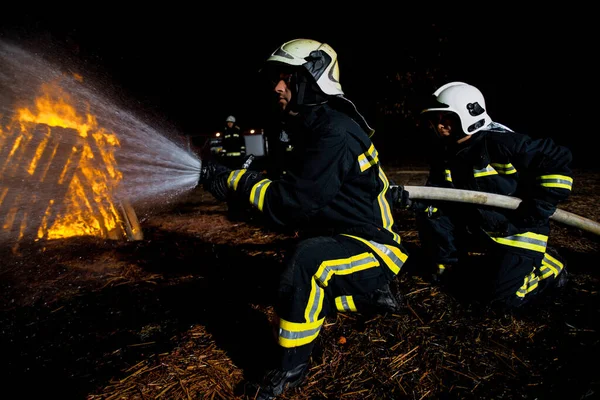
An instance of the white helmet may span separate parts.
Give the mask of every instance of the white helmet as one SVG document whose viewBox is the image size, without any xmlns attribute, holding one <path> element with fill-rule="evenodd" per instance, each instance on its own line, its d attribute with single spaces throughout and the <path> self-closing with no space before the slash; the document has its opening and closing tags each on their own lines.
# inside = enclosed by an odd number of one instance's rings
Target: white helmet
<svg viewBox="0 0 600 400">
<path fill-rule="evenodd" d="M 421 113 L 436 111 L 449 112 L 453 112 L 457 114 L 460 120 L 463 131 L 466 135 L 472 135 L 490 124 L 492 121 L 488 114 L 487 114 L 485 100 L 481 92 L 474 86 L 461 82 L 452 82 L 444 85 L 435 91 L 433 95 L 439 104 L 439 106 L 424 109 Z"/>
<path fill-rule="evenodd" d="M 236 121 L 235 117 L 231 115 L 226 118 L 226 122 L 230 122 L 235 123 Z"/>
<path fill-rule="evenodd" d="M 339 67 L 337 59 L 337 53 L 327 44 L 309 39 L 295 39 L 285 43 L 275 50 L 271 56 L 265 61 L 269 62 L 273 61 L 295 66 L 303 66 L 315 80 L 319 88 L 327 95 L 342 95 L 343 93 L 339 80 Z"/>
</svg>

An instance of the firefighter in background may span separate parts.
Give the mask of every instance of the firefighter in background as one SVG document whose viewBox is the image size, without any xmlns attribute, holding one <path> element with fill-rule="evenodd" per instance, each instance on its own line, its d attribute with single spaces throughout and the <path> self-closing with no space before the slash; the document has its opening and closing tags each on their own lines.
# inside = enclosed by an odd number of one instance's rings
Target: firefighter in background
<svg viewBox="0 0 600 400">
<path fill-rule="evenodd" d="M 242 166 L 246 153 L 245 142 L 240 127 L 236 124 L 236 120 L 234 116 L 231 115 L 226 118 L 224 130 L 222 138 L 222 149 L 220 153 L 222 162 L 222 164 L 233 168 L 239 168 Z"/>
<path fill-rule="evenodd" d="M 293 229 L 299 233 L 299 242 L 287 258 L 280 282 L 275 310 L 279 319 L 278 341 L 279 345 L 278 367 L 268 372 L 263 382 L 248 389 L 246 393 L 259 399 L 273 399 L 288 387 L 299 386 L 307 373 L 313 347 L 326 318 L 337 312 L 397 312 L 400 304 L 390 285 L 409 257 L 394 226 L 392 208 L 397 201 L 400 207 L 408 203 L 408 194 L 400 185 L 392 188 L 379 160 L 378 153 L 370 138 L 373 131 L 352 103 L 345 97 L 340 84 L 337 54 L 329 45 L 308 39 L 297 39 L 285 43 L 268 58 L 261 72 L 277 106 L 277 116 L 287 134 L 293 137 L 294 149 L 290 152 L 285 174 L 266 177 L 262 172 L 247 170 L 233 170 L 214 163 L 207 163 L 201 172 L 200 183 L 218 199 L 253 204 L 253 209 L 274 225 Z"/>
<path fill-rule="evenodd" d="M 573 181 L 570 167 L 572 155 L 569 149 L 558 145 L 550 138 L 534 139 L 493 121 L 488 114 L 483 94 L 474 86 L 460 82 L 451 82 L 439 88 L 433 95 L 433 105 L 421 111 L 435 136 L 439 151 L 432 160 L 427 185 L 431 186 L 487 192 L 523 199 L 516 210 L 500 209 L 456 203 L 422 202 L 416 215 L 421 245 L 428 264 L 434 274 L 460 294 L 509 308 L 522 306 L 548 287 L 565 285 L 566 279 L 565 262 L 548 246 L 549 220 L 560 202 L 568 198 L 571 192 Z"/>
</svg>

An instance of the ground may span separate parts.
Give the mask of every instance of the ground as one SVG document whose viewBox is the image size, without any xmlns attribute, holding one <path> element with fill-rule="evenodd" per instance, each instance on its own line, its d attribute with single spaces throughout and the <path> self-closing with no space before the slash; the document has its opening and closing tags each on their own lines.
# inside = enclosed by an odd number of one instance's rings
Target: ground
<svg viewBox="0 0 600 400">
<path fill-rule="evenodd" d="M 293 234 L 278 233 L 228 216 L 228 210 L 200 189 L 163 210 L 138 215 L 145 238 L 138 241 L 110 241 L 89 237 L 5 246 L 0 250 L 1 326 L 0 336 L 4 389 L 19 398 L 102 399 L 238 399 L 243 380 L 255 378 L 265 367 L 273 345 L 273 296 L 284 255 L 294 241 Z M 340 314 L 328 319 L 318 340 L 306 384 L 285 394 L 286 399 L 585 399 L 600 398 L 600 354 L 599 237 L 592 233 L 553 221 L 550 243 L 567 259 L 570 280 L 565 288 L 554 290 L 531 306 L 514 312 L 496 310 L 464 301 L 409 268 L 399 277 L 397 287 L 404 297 L 403 313 L 374 316 Z M 576 171 L 572 197 L 560 208 L 599 222 L 600 172 Z M 412 214 L 403 211 L 397 217 L 402 238 L 409 251 L 420 249 Z M 422 185 L 423 175 L 391 170 L 390 175 L 398 182 L 407 185 Z"/>
</svg>

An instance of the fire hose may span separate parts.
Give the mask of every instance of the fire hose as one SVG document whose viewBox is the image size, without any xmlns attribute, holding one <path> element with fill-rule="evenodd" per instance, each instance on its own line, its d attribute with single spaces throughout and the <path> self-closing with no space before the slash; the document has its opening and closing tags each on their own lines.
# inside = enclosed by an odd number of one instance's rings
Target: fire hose
<svg viewBox="0 0 600 400">
<path fill-rule="evenodd" d="M 484 205 L 508 209 L 516 209 L 522 200 L 515 197 L 484 192 L 456 189 L 421 186 L 404 186 L 404 189 L 409 192 L 409 197 L 411 200 L 422 199 L 448 201 Z M 555 221 L 584 230 L 588 232 L 600 235 L 600 223 L 561 209 L 557 209 L 550 218 Z"/>
</svg>

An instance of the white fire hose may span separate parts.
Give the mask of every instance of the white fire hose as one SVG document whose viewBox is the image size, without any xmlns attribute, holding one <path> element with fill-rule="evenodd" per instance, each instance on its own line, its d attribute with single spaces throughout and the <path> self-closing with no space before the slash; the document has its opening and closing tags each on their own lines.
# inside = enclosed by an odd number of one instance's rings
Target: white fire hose
<svg viewBox="0 0 600 400">
<path fill-rule="evenodd" d="M 431 187 L 425 186 L 404 186 L 404 189 L 409 192 L 409 198 L 413 200 L 418 199 L 439 200 L 477 204 L 509 209 L 516 209 L 522 200 L 518 198 L 514 197 L 484 192 L 456 189 Z M 600 223 L 560 209 L 556 209 L 555 213 L 551 217 L 552 220 L 590 232 L 600 236 Z"/>
</svg>

